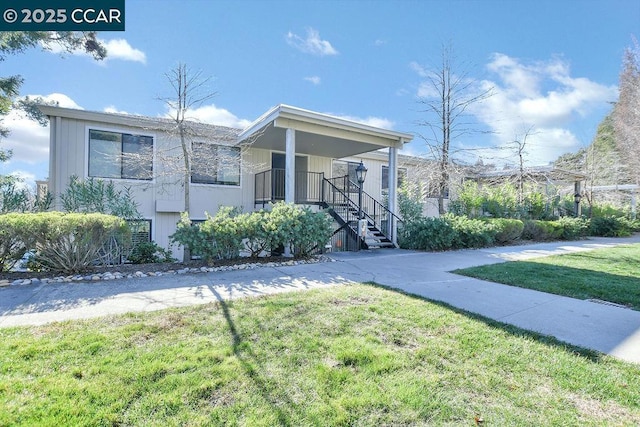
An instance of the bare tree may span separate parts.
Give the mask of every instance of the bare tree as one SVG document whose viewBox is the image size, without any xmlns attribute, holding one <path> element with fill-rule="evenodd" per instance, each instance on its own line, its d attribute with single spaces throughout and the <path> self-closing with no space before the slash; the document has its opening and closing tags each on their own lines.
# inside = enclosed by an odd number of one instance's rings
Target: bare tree
<svg viewBox="0 0 640 427">
<path fill-rule="evenodd" d="M 418 124 L 429 129 L 427 135 L 420 135 L 427 145 L 433 158 L 438 161 L 438 168 L 436 180 L 438 189 L 438 208 L 440 215 L 445 213 L 444 200 L 447 196 L 450 177 L 453 166 L 452 156 L 458 150 L 452 150 L 452 145 L 456 139 L 467 134 L 489 132 L 479 129 L 469 118 L 469 108 L 493 95 L 493 89 L 480 89 L 476 80 L 469 77 L 469 73 L 463 69 L 459 71 L 451 44 L 442 46 L 441 57 L 441 63 L 438 68 L 424 73 L 430 95 L 422 97 L 417 101 L 425 107 L 421 112 L 426 114 L 427 118 L 420 120 Z"/>
<path fill-rule="evenodd" d="M 208 91 L 207 86 L 211 77 L 203 78 L 201 71 L 191 71 L 186 64 L 181 63 L 165 75 L 173 89 L 173 96 L 162 99 L 172 113 L 172 119 L 175 124 L 175 130 L 178 134 L 182 150 L 184 189 L 184 211 L 189 213 L 190 207 L 190 186 L 192 175 L 193 148 L 192 143 L 193 130 L 188 121 L 188 114 L 192 109 L 200 106 L 206 101 L 214 97 L 217 93 Z"/>
<path fill-rule="evenodd" d="M 632 182 L 640 185 L 640 65 L 640 48 L 638 41 L 634 39 L 634 44 L 632 48 L 627 48 L 624 55 L 622 71 L 620 76 L 619 91 L 619 99 L 615 106 L 613 114 L 616 137 L 616 144 L 619 152 L 621 153 L 630 173 Z"/>
<path fill-rule="evenodd" d="M 518 160 L 518 170 L 516 178 L 517 192 L 517 200 L 519 205 L 522 205 L 524 201 L 524 185 L 527 178 L 527 171 L 525 167 L 526 158 L 525 158 L 528 153 L 526 150 L 527 143 L 527 139 L 534 134 L 532 131 L 534 126 L 532 125 L 526 129 L 522 135 L 516 135 L 514 140 L 505 147 L 510 150 L 512 155 L 515 154 Z"/>
</svg>

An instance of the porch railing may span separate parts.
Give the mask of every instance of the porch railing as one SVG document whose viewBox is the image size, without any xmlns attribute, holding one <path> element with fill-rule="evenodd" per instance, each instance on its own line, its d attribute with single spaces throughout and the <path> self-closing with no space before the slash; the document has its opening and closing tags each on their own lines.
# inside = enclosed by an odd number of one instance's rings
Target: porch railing
<svg viewBox="0 0 640 427">
<path fill-rule="evenodd" d="M 295 203 L 320 205 L 331 208 L 341 221 L 340 228 L 344 234 L 342 241 L 346 244 L 349 240 L 357 237 L 358 205 L 358 184 L 350 180 L 348 176 L 326 179 L 323 173 L 297 171 L 295 178 Z M 272 202 L 285 200 L 285 169 L 271 169 L 255 174 L 255 204 L 264 206 Z M 394 221 L 397 228 L 402 224 L 402 220 L 385 206 L 369 194 L 363 191 L 362 204 L 362 212 L 365 219 L 386 237 L 390 238 L 390 231 Z"/>
<path fill-rule="evenodd" d="M 255 174 L 255 204 L 264 206 L 270 202 L 281 201 L 285 200 L 285 169 L 271 169 Z M 295 180 L 294 199 L 296 204 L 322 204 L 324 174 L 319 172 L 295 171 Z"/>
<path fill-rule="evenodd" d="M 380 231 L 387 237 L 391 234 L 389 233 L 391 225 L 389 221 L 394 221 L 398 228 L 403 224 L 402 219 L 392 212 L 385 206 L 365 191 L 363 191 L 362 204 L 362 208 L 363 216 L 367 219 Z M 344 197 L 350 199 L 352 209 L 356 210 L 353 220 L 357 220 L 357 204 L 359 185 L 350 180 L 348 176 L 333 178 L 325 180 L 331 185 L 325 185 L 325 188 L 333 192 L 339 191 L 344 193 Z M 337 197 L 333 194 L 328 194 L 325 190 L 325 202 L 332 203 L 328 200 Z"/>
</svg>

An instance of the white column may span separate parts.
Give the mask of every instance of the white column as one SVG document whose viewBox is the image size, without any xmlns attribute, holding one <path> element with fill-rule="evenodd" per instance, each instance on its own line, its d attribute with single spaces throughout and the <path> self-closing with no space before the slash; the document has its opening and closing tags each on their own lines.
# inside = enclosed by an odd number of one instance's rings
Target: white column
<svg viewBox="0 0 640 427">
<path fill-rule="evenodd" d="M 286 128 L 285 155 L 285 203 L 295 203 L 295 130 L 291 128 Z M 284 249 L 284 256 L 288 258 L 292 256 L 290 247 L 287 244 Z"/>
<path fill-rule="evenodd" d="M 287 127 L 286 134 L 285 175 L 285 203 L 295 203 L 295 130 Z"/>
<path fill-rule="evenodd" d="M 388 206 L 390 211 L 395 214 L 397 207 L 397 179 L 398 175 L 397 162 L 397 148 L 393 147 L 389 147 L 389 172 L 388 176 L 389 182 L 388 181 L 389 197 Z M 394 217 L 390 215 L 389 222 L 389 235 L 394 245 L 397 245 L 397 225 Z"/>
</svg>

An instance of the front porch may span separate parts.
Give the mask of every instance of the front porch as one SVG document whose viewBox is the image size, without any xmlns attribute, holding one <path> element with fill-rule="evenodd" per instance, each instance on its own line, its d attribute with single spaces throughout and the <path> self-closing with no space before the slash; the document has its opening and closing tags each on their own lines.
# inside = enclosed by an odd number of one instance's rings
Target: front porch
<svg viewBox="0 0 640 427">
<path fill-rule="evenodd" d="M 341 159 L 383 149 L 388 151 L 388 202 L 386 206 L 367 193 L 363 193 L 362 210 L 368 227 L 375 227 L 393 247 L 397 244 L 397 201 L 398 151 L 406 143 L 411 141 L 412 135 L 378 128 L 328 115 L 284 105 L 278 105 L 269 111 L 240 134 L 238 138 L 240 144 L 271 152 L 271 168 L 256 174 L 254 181 L 255 204 L 264 206 L 268 203 L 278 201 L 321 206 L 329 209 L 339 227 L 345 230 L 352 229 L 348 233 L 358 235 L 358 214 L 359 204 L 352 194 L 358 190 L 358 184 L 346 177 L 328 178 L 330 170 L 320 171 L 309 171 L 307 157 L 324 158 L 330 163 L 332 159 Z"/>
</svg>

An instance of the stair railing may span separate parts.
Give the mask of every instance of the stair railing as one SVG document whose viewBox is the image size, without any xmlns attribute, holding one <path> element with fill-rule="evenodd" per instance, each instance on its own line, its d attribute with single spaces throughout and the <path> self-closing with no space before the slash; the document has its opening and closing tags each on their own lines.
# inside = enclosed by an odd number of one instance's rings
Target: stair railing
<svg viewBox="0 0 640 427">
<path fill-rule="evenodd" d="M 348 176 L 325 179 L 325 202 L 332 207 L 337 203 L 348 211 L 344 222 L 357 222 L 358 203 L 353 200 L 350 194 L 354 194 L 356 199 L 359 187 L 358 184 L 350 180 Z M 390 228 L 394 225 L 389 222 L 393 220 L 398 227 L 402 224 L 402 219 L 391 211 L 384 205 L 363 190 L 362 207 L 363 216 L 374 226 L 390 241 Z"/>
</svg>

